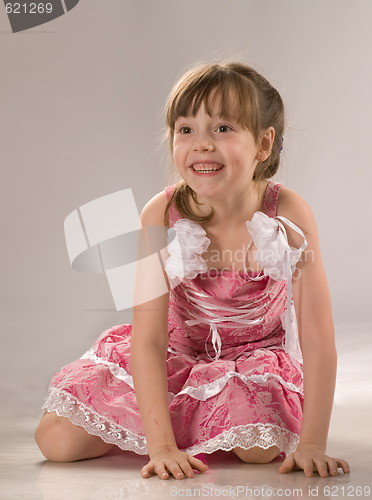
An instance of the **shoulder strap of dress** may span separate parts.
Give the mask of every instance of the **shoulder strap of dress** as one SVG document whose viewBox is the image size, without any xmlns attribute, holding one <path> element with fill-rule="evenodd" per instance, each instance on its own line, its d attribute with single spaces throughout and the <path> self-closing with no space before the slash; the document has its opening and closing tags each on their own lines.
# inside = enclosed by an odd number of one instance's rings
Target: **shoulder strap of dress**
<svg viewBox="0 0 372 500">
<path fill-rule="evenodd" d="M 166 194 L 167 196 L 168 201 L 170 197 L 176 186 L 174 183 L 173 185 L 167 186 L 165 189 Z"/>
<path fill-rule="evenodd" d="M 279 192 L 282 184 L 269 180 L 266 190 L 264 204 L 263 212 L 269 217 L 275 217 L 277 213 L 277 208 Z"/>
<path fill-rule="evenodd" d="M 181 214 L 178 211 L 175 205 L 174 201 L 173 200 L 169 208 L 169 223 L 171 228 L 174 225 L 177 220 L 182 218 Z M 168 201 L 177 185 L 175 184 L 172 185 L 167 187 L 165 189 Z"/>
</svg>

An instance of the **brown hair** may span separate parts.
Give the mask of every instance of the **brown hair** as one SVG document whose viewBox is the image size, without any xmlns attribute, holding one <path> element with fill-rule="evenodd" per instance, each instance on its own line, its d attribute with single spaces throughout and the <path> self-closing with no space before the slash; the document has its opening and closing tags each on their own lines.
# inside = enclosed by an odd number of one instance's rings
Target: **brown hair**
<svg viewBox="0 0 372 500">
<path fill-rule="evenodd" d="M 262 180 L 272 177 L 278 170 L 280 159 L 280 154 L 284 129 L 284 107 L 280 94 L 267 80 L 252 68 L 241 63 L 233 62 L 201 65 L 190 70 L 180 79 L 173 89 L 168 99 L 166 111 L 166 123 L 171 154 L 173 155 L 173 145 L 175 122 L 179 116 L 186 116 L 191 113 L 195 116 L 203 102 L 209 115 L 216 97 L 220 97 L 221 107 L 220 114 L 224 117 L 231 115 L 241 124 L 252 132 L 257 143 L 261 133 L 269 127 L 275 128 L 275 137 L 270 156 L 263 162 L 257 166 L 253 176 L 253 180 Z M 213 212 L 206 216 L 199 216 L 193 212 L 189 204 L 190 195 L 197 205 L 196 193 L 184 182 L 180 180 L 168 201 L 165 212 L 165 219 L 166 226 L 170 204 L 174 201 L 178 210 L 182 216 L 198 222 L 208 222 L 212 216 Z"/>
</svg>

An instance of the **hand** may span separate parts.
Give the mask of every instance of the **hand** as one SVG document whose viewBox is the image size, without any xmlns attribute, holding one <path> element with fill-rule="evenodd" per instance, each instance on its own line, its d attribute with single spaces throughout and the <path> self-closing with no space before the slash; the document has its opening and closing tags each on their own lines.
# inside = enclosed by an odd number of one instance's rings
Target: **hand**
<svg viewBox="0 0 372 500">
<path fill-rule="evenodd" d="M 308 477 L 312 477 L 314 472 L 318 471 L 320 477 L 337 476 L 338 474 L 338 467 L 342 468 L 344 473 L 348 473 L 350 470 L 348 463 L 344 460 L 340 459 L 335 459 L 327 456 L 322 448 L 318 446 L 309 444 L 305 444 L 298 446 L 295 452 L 287 456 L 283 463 L 279 468 L 279 473 L 286 473 L 297 470 L 304 470 L 305 475 Z"/>
<path fill-rule="evenodd" d="M 149 463 L 141 469 L 141 474 L 143 478 L 148 478 L 152 474 L 157 474 L 160 479 L 169 479 L 169 472 L 177 479 L 183 479 L 185 476 L 189 478 L 193 477 L 193 469 L 204 472 L 208 469 L 208 466 L 198 459 L 187 453 L 180 451 L 176 446 L 164 446 L 151 454 Z"/>
</svg>

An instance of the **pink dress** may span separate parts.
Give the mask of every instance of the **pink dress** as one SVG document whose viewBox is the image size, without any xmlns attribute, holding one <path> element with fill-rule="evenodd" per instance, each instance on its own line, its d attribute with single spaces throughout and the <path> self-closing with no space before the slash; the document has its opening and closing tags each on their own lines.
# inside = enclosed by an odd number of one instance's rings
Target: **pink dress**
<svg viewBox="0 0 372 500">
<path fill-rule="evenodd" d="M 282 453 L 288 454 L 295 450 L 301 429 L 303 406 L 303 385 L 301 359 L 298 346 L 296 322 L 291 294 L 287 294 L 292 274 L 286 280 L 280 271 L 287 262 L 293 272 L 301 251 L 287 246 L 285 231 L 280 231 L 281 223 L 275 217 L 280 184 L 268 181 L 263 212 L 257 212 L 247 225 L 257 249 L 261 251 L 262 270 L 257 273 L 234 273 L 230 271 L 207 270 L 205 263 L 200 256 L 208 242 L 200 225 L 181 217 L 173 204 L 170 210 L 170 232 L 177 235 L 178 250 L 185 256 L 185 242 L 190 243 L 194 234 L 196 243 L 193 253 L 189 251 L 191 265 L 184 267 L 182 272 L 177 271 L 177 251 L 172 253 L 170 244 L 166 269 L 174 286 L 170 292 L 168 328 L 169 342 L 167 361 L 169 409 L 178 447 L 191 454 L 210 453 L 220 450 L 229 451 L 236 447 L 248 449 L 256 445 L 265 449 L 276 444 Z M 91 348 L 78 360 L 62 368 L 52 379 L 43 409 L 56 412 L 107 442 L 142 455 L 147 454 L 147 445 L 133 387 L 130 364 L 130 349 L 131 325 L 119 325 L 106 330 Z M 169 198 L 172 186 L 166 189 Z"/>
</svg>

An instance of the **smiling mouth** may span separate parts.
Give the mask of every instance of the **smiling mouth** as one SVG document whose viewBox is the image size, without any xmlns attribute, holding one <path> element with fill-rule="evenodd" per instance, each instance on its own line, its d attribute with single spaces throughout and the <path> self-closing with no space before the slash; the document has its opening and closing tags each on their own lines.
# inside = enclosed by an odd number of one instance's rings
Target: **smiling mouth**
<svg viewBox="0 0 372 500">
<path fill-rule="evenodd" d="M 216 166 L 212 166 L 212 164 L 195 164 L 190 167 L 196 172 L 199 173 L 203 173 L 208 174 L 206 173 L 216 172 L 222 169 L 223 167 L 223 165 Z"/>
</svg>

